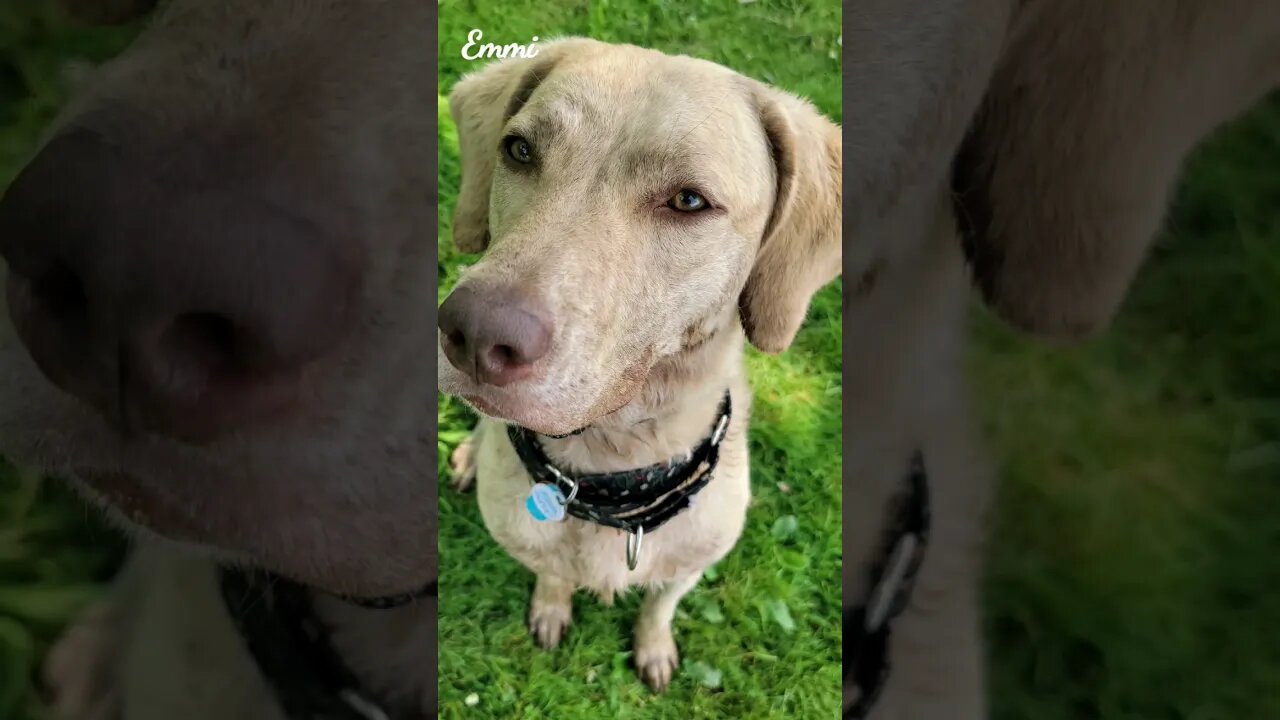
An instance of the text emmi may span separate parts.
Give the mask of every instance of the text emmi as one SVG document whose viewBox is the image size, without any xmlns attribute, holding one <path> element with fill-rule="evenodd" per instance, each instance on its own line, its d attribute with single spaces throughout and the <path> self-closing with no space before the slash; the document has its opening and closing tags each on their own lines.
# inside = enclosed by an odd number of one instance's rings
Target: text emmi
<svg viewBox="0 0 1280 720">
<path fill-rule="evenodd" d="M 511 57 L 531 58 L 537 55 L 539 49 L 535 46 L 539 38 L 535 35 L 527 46 L 514 43 L 506 45 L 496 45 L 492 43 L 479 44 L 484 35 L 480 29 L 473 29 L 468 34 L 468 42 L 462 47 L 461 56 L 467 60 L 475 60 L 483 58 L 499 58 L 503 59 Z M 475 47 L 474 54 L 469 54 L 469 50 Z"/>
</svg>

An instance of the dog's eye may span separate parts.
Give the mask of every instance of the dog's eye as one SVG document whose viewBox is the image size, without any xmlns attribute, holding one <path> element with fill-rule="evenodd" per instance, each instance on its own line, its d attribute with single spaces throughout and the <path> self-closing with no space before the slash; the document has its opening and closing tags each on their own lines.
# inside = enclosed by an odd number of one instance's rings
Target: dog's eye
<svg viewBox="0 0 1280 720">
<path fill-rule="evenodd" d="M 681 190 L 668 201 L 668 207 L 681 212 L 698 212 L 706 209 L 708 204 L 705 198 L 696 192 L 689 190 Z"/>
<path fill-rule="evenodd" d="M 510 136 L 505 143 L 505 151 L 509 157 L 517 163 L 528 164 L 533 162 L 533 149 L 531 143 L 525 139 L 519 136 Z"/>
</svg>

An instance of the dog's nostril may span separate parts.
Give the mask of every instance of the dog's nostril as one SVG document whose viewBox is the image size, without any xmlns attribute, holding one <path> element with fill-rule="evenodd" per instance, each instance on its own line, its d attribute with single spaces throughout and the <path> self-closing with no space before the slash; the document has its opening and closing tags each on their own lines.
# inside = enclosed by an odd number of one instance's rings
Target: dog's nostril
<svg viewBox="0 0 1280 720">
<path fill-rule="evenodd" d="M 461 348 L 465 346 L 466 342 L 465 334 L 457 330 L 446 333 L 446 337 L 447 341 L 456 347 Z"/>
<path fill-rule="evenodd" d="M 31 284 L 31 291 L 33 299 L 53 315 L 63 317 L 83 312 L 88 308 L 88 299 L 83 284 L 77 275 L 66 266 L 56 266 Z"/>
<path fill-rule="evenodd" d="M 492 365 L 499 367 L 503 367 L 518 364 L 520 363 L 520 356 L 517 350 L 511 346 L 507 345 L 496 345 L 487 352 Z"/>
</svg>

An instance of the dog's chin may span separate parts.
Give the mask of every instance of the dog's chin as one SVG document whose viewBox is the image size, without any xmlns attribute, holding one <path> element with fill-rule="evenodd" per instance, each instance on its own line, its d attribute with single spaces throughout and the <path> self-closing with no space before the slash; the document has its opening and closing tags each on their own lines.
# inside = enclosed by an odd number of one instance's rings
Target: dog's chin
<svg viewBox="0 0 1280 720">
<path fill-rule="evenodd" d="M 532 398 L 533 393 L 519 389 L 482 386 L 467 383 L 447 384 L 441 381 L 441 391 L 459 398 L 481 415 L 499 422 L 517 425 L 547 436 L 569 435 L 594 424 L 624 407 L 634 399 L 643 383 L 620 381 L 607 392 L 585 402 L 578 398 L 564 398 L 573 402 L 560 402 L 558 407 Z M 580 412 L 574 408 L 586 408 Z"/>
<path fill-rule="evenodd" d="M 520 382 L 502 387 L 480 384 L 445 362 L 438 366 L 438 388 L 440 392 L 460 398 L 480 414 L 497 421 L 521 426 L 543 435 L 552 436 L 568 435 L 602 421 L 630 404 L 640 393 L 654 364 L 655 354 L 651 346 L 631 362 L 610 382 L 592 392 L 571 395 L 563 391 L 554 391 L 534 383 Z"/>
<path fill-rule="evenodd" d="M 477 393 L 465 393 L 458 396 L 478 413 L 496 421 L 522 426 L 540 434 L 552 436 L 570 434 L 592 423 L 594 419 L 589 417 L 571 417 L 559 416 L 542 408 L 529 404 L 497 398 L 489 399 Z"/>
<path fill-rule="evenodd" d="M 23 470 L 52 475 L 67 482 L 88 505 L 102 511 L 111 524 L 133 539 L 176 545 L 215 562 L 258 567 L 317 590 L 356 597 L 378 597 L 416 591 L 435 575 L 434 520 L 429 528 L 420 521 L 428 486 L 407 501 L 381 498 L 362 509 L 340 502 L 343 482 L 322 476 L 324 462 L 292 465 L 276 455 L 256 462 L 241 456 L 234 462 L 217 464 L 199 450 L 141 437 L 122 444 L 93 412 L 41 390 L 30 404 L 0 404 L 0 453 Z M 28 417 L 26 424 L 16 422 L 20 412 Z M 377 516 L 386 522 L 369 522 Z"/>
</svg>

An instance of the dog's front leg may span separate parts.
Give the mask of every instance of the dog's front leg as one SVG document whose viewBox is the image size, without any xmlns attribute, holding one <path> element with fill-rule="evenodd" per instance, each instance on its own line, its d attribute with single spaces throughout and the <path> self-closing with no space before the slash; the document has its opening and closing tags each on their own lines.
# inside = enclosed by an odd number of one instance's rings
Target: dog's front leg
<svg viewBox="0 0 1280 720">
<path fill-rule="evenodd" d="M 453 450 L 450 456 L 450 465 L 452 478 L 450 484 L 451 488 L 458 492 L 466 492 L 472 488 L 476 478 L 476 471 L 475 452 L 477 435 L 480 430 L 477 428 Z"/>
<path fill-rule="evenodd" d="M 572 612 L 572 597 L 575 587 L 572 583 L 556 576 L 547 574 L 538 574 L 531 601 L 529 619 L 530 630 L 542 647 L 549 650 L 558 646 L 565 631 L 571 622 Z"/>
<path fill-rule="evenodd" d="M 50 649 L 43 670 L 43 680 L 54 717 L 64 720 L 110 720 L 121 716 L 122 708 L 120 665 L 124 662 L 126 642 L 136 617 L 134 610 L 139 604 L 150 568 L 137 550 L 128 553 L 124 564 L 104 596 L 86 608 Z"/>
<path fill-rule="evenodd" d="M 636 626 L 634 640 L 634 658 L 637 671 L 643 680 L 657 693 L 665 690 L 678 666 L 678 652 L 671 626 L 677 606 L 682 597 L 690 591 L 701 577 L 700 573 L 650 587 L 646 595 Z"/>
<path fill-rule="evenodd" d="M 120 627 L 122 610 L 119 606 L 121 599 L 113 595 L 99 600 L 88 608 L 52 648 L 44 669 L 44 680 L 56 717 L 66 720 L 108 720 L 119 716 L 120 707 L 116 680 L 114 676 L 120 639 Z"/>
</svg>

